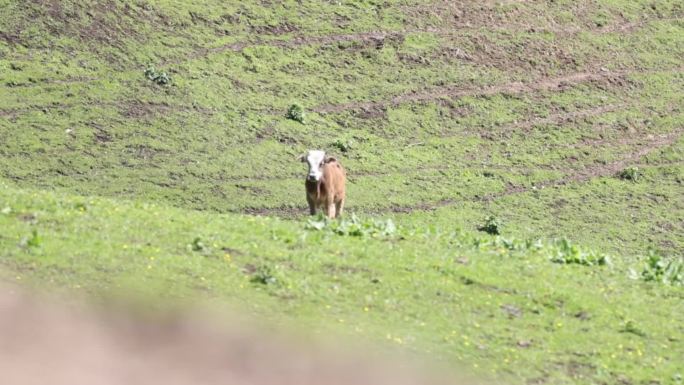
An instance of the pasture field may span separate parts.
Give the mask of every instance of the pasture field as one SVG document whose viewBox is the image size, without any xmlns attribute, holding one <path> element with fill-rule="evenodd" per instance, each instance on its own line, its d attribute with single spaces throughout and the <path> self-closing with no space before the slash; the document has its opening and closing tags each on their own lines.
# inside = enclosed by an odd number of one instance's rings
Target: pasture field
<svg viewBox="0 0 684 385">
<path fill-rule="evenodd" d="M 675 0 L 519 1 L 335 1 L 229 2 L 0 0 L 0 277 L 54 290 L 85 291 L 97 298 L 122 289 L 158 301 L 192 301 L 196 298 L 235 304 L 264 319 L 372 340 L 466 367 L 479 374 L 508 383 L 678 384 L 684 382 L 684 271 L 684 5 Z M 303 187 L 304 166 L 295 158 L 309 148 L 323 148 L 339 157 L 349 173 L 347 215 L 341 223 L 307 218 Z M 478 230 L 491 215 L 498 221 L 498 237 Z M 292 104 L 303 107 L 302 122 L 286 116 Z"/>
</svg>

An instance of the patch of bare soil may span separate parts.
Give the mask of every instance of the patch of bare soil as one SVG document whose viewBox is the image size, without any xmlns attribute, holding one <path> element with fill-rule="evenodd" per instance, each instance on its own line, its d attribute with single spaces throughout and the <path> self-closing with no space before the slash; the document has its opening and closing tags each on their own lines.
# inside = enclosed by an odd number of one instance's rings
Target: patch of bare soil
<svg viewBox="0 0 684 385">
<path fill-rule="evenodd" d="M 65 6 L 62 2 L 54 0 L 31 0 L 34 5 L 30 16 L 32 20 L 42 20 L 50 33 L 56 36 L 75 36 L 85 42 L 93 42 L 99 45 L 122 47 L 124 39 L 132 38 L 139 39 L 143 37 L 138 34 L 130 18 L 136 16 L 133 8 L 128 3 L 121 7 L 114 1 L 102 1 L 88 6 L 84 5 L 76 7 Z"/>
<path fill-rule="evenodd" d="M 534 3 L 534 1 L 518 0 L 505 1 L 497 0 L 495 1 L 465 2 L 461 1 L 435 1 L 429 4 L 407 5 L 402 7 L 403 12 L 408 16 L 409 20 L 416 20 L 422 22 L 429 20 L 437 21 L 436 33 L 452 33 L 456 30 L 476 30 L 483 29 L 492 31 L 513 32 L 548 32 L 560 37 L 571 37 L 581 32 L 600 33 L 630 32 L 656 20 L 667 21 L 679 19 L 662 14 L 652 9 L 645 9 L 639 20 L 628 20 L 621 14 L 606 15 L 607 19 L 599 21 L 594 18 L 600 10 L 596 3 L 582 2 L 568 3 L 563 6 L 563 12 L 574 15 L 571 21 L 560 21 L 557 15 L 559 11 L 552 11 L 539 3 L 535 6 L 509 7 L 508 5 L 515 4 Z"/>
<path fill-rule="evenodd" d="M 559 37 L 570 37 L 581 32 L 604 33 L 626 33 L 631 32 L 655 20 L 670 21 L 679 19 L 651 15 L 636 21 L 623 20 L 600 26 L 594 24 L 566 25 L 549 18 L 552 13 L 526 8 L 512 8 L 502 11 L 496 9 L 505 3 L 522 3 L 527 1 L 513 1 L 507 2 L 497 1 L 488 3 L 438 2 L 427 5 L 414 5 L 402 7 L 404 13 L 418 20 L 435 19 L 439 21 L 437 26 L 410 27 L 396 31 L 377 31 L 349 34 L 334 34 L 323 36 L 313 36 L 299 35 L 290 40 L 266 40 L 259 38 L 250 41 L 234 43 L 211 49 L 200 49 L 191 54 L 188 59 L 197 59 L 216 52 L 240 51 L 249 46 L 265 45 L 284 48 L 293 48 L 306 45 L 352 42 L 351 48 L 371 47 L 380 48 L 386 43 L 396 44 L 402 42 L 405 35 L 412 33 L 431 33 L 443 36 L 461 36 L 468 32 L 476 32 L 482 29 L 507 33 L 512 32 L 553 33 Z M 577 65 L 571 55 L 558 44 L 543 45 L 535 44 L 521 46 L 517 55 L 520 63 L 532 67 L 541 66 L 545 63 L 554 64 Z M 474 39 L 474 44 L 483 49 L 476 52 L 466 52 L 460 49 L 448 49 L 439 55 L 460 59 L 474 60 L 479 63 L 494 65 L 506 62 L 506 58 L 512 54 L 510 49 L 500 50 L 496 41 L 488 41 L 486 36 L 469 36 Z M 255 33 L 263 35 L 279 35 L 299 32 L 298 26 L 287 24 L 272 26 L 252 27 Z M 400 60 L 425 64 L 426 58 L 406 55 Z M 578 5 L 574 12 L 580 14 L 587 13 L 586 6 Z M 541 62 L 533 63 L 525 58 L 541 58 Z M 532 24 L 527 20 L 536 20 L 538 24 Z M 173 64 L 181 61 L 176 60 L 165 64 Z M 583 19 L 591 19 L 585 15 Z"/>
<path fill-rule="evenodd" d="M 301 46 L 319 44 L 323 45 L 344 42 L 354 42 L 366 45 L 370 44 L 377 48 L 381 48 L 387 42 L 394 42 L 403 39 L 403 34 L 396 32 L 370 32 L 351 34 L 339 34 L 320 36 L 296 36 L 289 40 L 266 40 L 259 38 L 249 41 L 233 43 L 213 48 L 204 48 L 196 51 L 189 55 L 186 60 L 192 60 L 204 57 L 211 54 L 229 51 L 238 52 L 248 47 L 263 45 L 282 48 L 295 48 Z M 164 65 L 173 64 L 178 64 L 184 60 L 174 60 L 163 63 Z"/>
<path fill-rule="evenodd" d="M 289 23 L 280 23 L 282 24 L 274 25 L 256 26 L 252 26 L 251 30 L 255 33 L 259 34 L 272 35 L 281 35 L 296 32 L 300 30 L 296 25 Z"/>
<path fill-rule="evenodd" d="M 637 162 L 646 155 L 675 143 L 682 134 L 683 130 L 680 130 L 667 134 L 655 136 L 651 135 L 640 140 L 636 140 L 632 139 L 627 143 L 634 144 L 634 148 L 632 152 L 626 154 L 620 159 L 608 164 L 595 164 L 580 170 L 574 170 L 562 179 L 550 181 L 538 184 L 534 188 L 539 189 L 556 186 L 566 185 L 571 183 L 584 182 L 596 178 L 615 175 L 626 167 Z M 490 195 L 483 199 L 489 200 L 512 194 L 530 191 L 532 188 L 521 186 L 511 186 L 502 193 Z"/>
<path fill-rule="evenodd" d="M 12 288 L 0 287 L 0 368 L 3 384 L 22 385 L 55 385 L 162 384 L 169 385 L 200 384 L 273 385 L 340 384 L 456 384 L 400 359 L 383 359 L 354 351 L 345 351 L 307 344 L 250 326 L 210 315 L 201 311 L 154 314 L 119 305 L 108 308 L 95 308 L 73 303 L 66 304 L 55 301 L 37 300 Z"/>
<path fill-rule="evenodd" d="M 534 117 L 526 120 L 504 125 L 494 128 L 490 131 L 484 132 L 480 130 L 468 131 L 461 133 L 445 133 L 439 136 L 442 138 L 448 138 L 460 136 L 464 134 L 478 135 L 484 139 L 489 139 L 493 140 L 507 137 L 514 132 L 529 132 L 534 127 L 538 125 L 548 125 L 550 124 L 559 125 L 593 117 L 618 110 L 625 106 L 621 104 L 611 104 L 568 112 L 555 113 L 545 117 Z"/>
<path fill-rule="evenodd" d="M 18 34 L 5 31 L 0 31 L 0 40 L 2 40 L 9 44 L 15 45 L 16 44 L 20 44 L 21 40 Z"/>
<path fill-rule="evenodd" d="M 353 102 L 335 105 L 322 105 L 311 109 L 319 113 L 337 113 L 349 110 L 371 110 L 408 102 L 417 102 L 433 100 L 443 98 L 457 98 L 469 96 L 482 96 L 500 94 L 516 94 L 539 91 L 560 90 L 566 89 L 576 84 L 590 82 L 625 83 L 624 77 L 632 72 L 626 71 L 618 72 L 578 72 L 556 77 L 542 77 L 531 83 L 514 82 L 506 84 L 481 87 L 466 87 L 450 85 L 421 91 L 415 91 L 402 95 L 395 96 L 388 100 L 373 102 Z"/>
<path fill-rule="evenodd" d="M 87 83 L 97 81 L 102 78 L 96 77 L 76 76 L 78 77 L 73 77 L 61 79 L 45 79 L 35 80 L 23 83 L 12 84 L 10 88 L 21 88 L 41 86 L 48 85 L 66 85 L 80 83 Z"/>
</svg>

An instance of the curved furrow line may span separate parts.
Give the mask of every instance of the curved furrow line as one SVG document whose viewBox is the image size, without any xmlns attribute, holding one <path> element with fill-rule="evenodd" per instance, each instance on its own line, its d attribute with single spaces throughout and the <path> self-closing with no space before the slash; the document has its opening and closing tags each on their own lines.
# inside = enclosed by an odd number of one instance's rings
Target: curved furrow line
<svg viewBox="0 0 684 385">
<path fill-rule="evenodd" d="M 478 135 L 482 137 L 494 133 L 499 134 L 520 131 L 529 132 L 534 126 L 541 125 L 558 125 L 580 119 L 594 117 L 607 113 L 617 111 L 629 105 L 626 104 L 611 104 L 569 112 L 552 114 L 546 117 L 539 117 L 494 127 L 489 131 L 485 132 L 477 130 L 472 131 L 464 131 L 460 133 L 446 133 L 436 136 L 443 139 L 453 138 L 463 135 Z M 569 146 L 574 146 L 577 144 L 569 144 Z"/>
<path fill-rule="evenodd" d="M 408 102 L 419 102 L 445 98 L 456 98 L 486 96 L 505 93 L 510 94 L 517 94 L 540 91 L 547 91 L 562 88 L 570 85 L 599 80 L 612 80 L 629 75 L 638 71 L 620 71 L 610 72 L 605 71 L 601 72 L 578 72 L 556 77 L 541 78 L 529 83 L 513 82 L 505 84 L 480 87 L 469 87 L 465 88 L 452 85 L 434 88 L 430 90 L 418 91 L 396 96 L 384 101 L 366 102 L 355 102 L 333 105 L 323 105 L 315 107 L 311 110 L 323 114 L 337 113 L 349 110 L 370 110 L 389 107 Z"/>
<path fill-rule="evenodd" d="M 246 48 L 260 46 L 270 46 L 280 48 L 294 48 L 307 45 L 328 44 L 353 41 L 365 43 L 373 43 L 380 46 L 387 40 L 397 39 L 401 40 L 405 35 L 415 33 L 430 33 L 442 36 L 460 36 L 465 32 L 476 31 L 484 27 L 464 23 L 443 27 L 410 28 L 394 31 L 373 31 L 343 34 L 334 34 L 318 36 L 296 36 L 289 40 L 266 40 L 259 38 L 226 44 L 218 47 L 197 49 L 185 58 L 163 60 L 158 64 L 162 66 L 180 64 L 186 61 L 198 59 L 212 54 L 224 52 L 240 52 Z M 577 27 L 546 27 L 538 29 L 526 24 L 510 24 L 505 27 L 486 25 L 487 29 L 507 32 L 512 31 L 538 32 L 547 31 L 560 36 L 572 36 L 582 32 L 591 32 L 601 34 L 631 32 L 653 21 L 677 21 L 681 18 L 670 17 L 672 18 L 650 18 L 624 23 L 589 29 Z M 95 81 L 100 77 L 76 77 L 65 79 L 49 79 L 34 83 L 24 83 L 15 85 L 11 87 L 31 87 L 49 84 L 62 84 L 85 83 Z"/>
<path fill-rule="evenodd" d="M 397 37 L 402 36 L 406 32 L 382 31 L 370 31 L 366 32 L 347 34 L 337 34 L 317 36 L 296 36 L 289 40 L 266 40 L 259 38 L 253 40 L 231 43 L 217 47 L 200 49 L 192 53 L 186 58 L 163 61 L 160 65 L 173 65 L 182 63 L 189 60 L 194 60 L 202 58 L 212 54 L 227 52 L 240 52 L 247 48 L 259 46 L 268 46 L 278 48 L 296 48 L 302 46 L 322 44 L 320 45 L 354 41 L 361 42 L 374 42 L 381 44 L 384 40 L 394 36 Z"/>
<path fill-rule="evenodd" d="M 517 94 L 562 89 L 574 85 L 594 81 L 607 81 L 613 83 L 624 83 L 621 79 L 630 75 L 660 73 L 671 71 L 684 71 L 684 67 L 667 69 L 630 70 L 614 71 L 603 70 L 591 72 L 577 72 L 555 77 L 543 77 L 528 83 L 516 82 L 480 87 L 463 87 L 451 85 L 420 91 L 415 90 L 405 94 L 392 97 L 387 100 L 371 102 L 352 102 L 340 104 L 328 104 L 315 107 L 310 110 L 322 114 L 338 113 L 350 110 L 375 110 L 410 102 L 422 102 L 445 98 L 454 98 L 486 96 L 500 94 Z M 23 111 L 48 108 L 69 108 L 94 105 L 101 106 L 115 106 L 122 105 L 122 102 L 104 102 L 93 100 L 86 103 L 54 103 L 47 105 L 30 106 L 18 108 L 0 109 L 0 116 L 13 116 Z M 221 111 L 198 107 L 177 105 L 172 108 L 180 110 L 200 112 L 209 114 Z M 155 103 L 134 101 L 129 104 L 140 103 L 146 104 L 152 107 L 157 106 L 164 108 L 168 106 L 163 103 Z"/>
<path fill-rule="evenodd" d="M 204 48 L 197 50 L 184 59 L 176 59 L 163 61 L 160 65 L 170 65 L 179 64 L 189 60 L 195 60 L 212 54 L 224 52 L 240 52 L 246 48 L 260 46 L 268 46 L 280 48 L 295 48 L 310 45 L 321 45 L 354 41 L 364 43 L 373 43 L 379 46 L 384 45 L 384 40 L 401 39 L 407 34 L 422 33 L 430 33 L 442 36 L 460 36 L 467 32 L 478 31 L 485 26 L 475 26 L 464 23 L 443 27 L 408 28 L 394 31 L 373 31 L 344 34 L 335 34 L 315 36 L 296 35 L 290 40 L 265 40 L 258 37 L 252 40 L 231 43 L 211 48 Z M 637 21 L 591 29 L 576 27 L 547 27 L 538 30 L 529 25 L 523 24 L 511 24 L 506 27 L 500 27 L 487 25 L 486 29 L 507 32 L 513 31 L 526 32 L 533 32 L 548 31 L 560 36 L 573 36 L 582 32 L 592 32 L 600 34 L 605 34 L 619 32 L 630 32 L 654 21 L 675 21 L 679 18 L 650 18 Z"/>
<path fill-rule="evenodd" d="M 50 85 L 65 85 L 81 83 L 88 83 L 97 81 L 103 79 L 100 77 L 96 77 L 76 76 L 78 77 L 73 77 L 61 79 L 46 79 L 31 81 L 24 83 L 11 83 L 11 85 L 4 85 L 4 87 L 13 89 L 16 88 L 27 88 Z"/>
</svg>

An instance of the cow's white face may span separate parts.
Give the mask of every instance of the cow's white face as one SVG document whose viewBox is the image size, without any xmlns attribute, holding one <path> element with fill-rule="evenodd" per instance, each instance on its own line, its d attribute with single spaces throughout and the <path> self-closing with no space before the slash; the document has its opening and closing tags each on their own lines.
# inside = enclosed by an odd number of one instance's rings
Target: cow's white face
<svg viewBox="0 0 684 385">
<path fill-rule="evenodd" d="M 320 150 L 311 150 L 302 157 L 302 161 L 308 163 L 308 169 L 307 180 L 312 182 L 321 180 L 322 174 L 322 168 L 325 158 L 325 152 Z"/>
</svg>

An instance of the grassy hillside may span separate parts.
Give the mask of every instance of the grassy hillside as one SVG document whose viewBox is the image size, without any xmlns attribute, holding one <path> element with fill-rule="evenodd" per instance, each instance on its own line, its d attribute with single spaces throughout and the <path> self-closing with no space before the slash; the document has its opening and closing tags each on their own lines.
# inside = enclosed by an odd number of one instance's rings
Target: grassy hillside
<svg viewBox="0 0 684 385">
<path fill-rule="evenodd" d="M 684 295 L 681 287 L 648 279 L 657 270 L 643 262 L 627 264 L 611 262 L 610 257 L 565 242 L 527 241 L 427 228 L 396 227 L 385 221 L 367 219 L 327 224 L 317 218 L 301 224 L 270 218 L 190 211 L 142 202 L 124 202 L 101 198 L 72 197 L 54 193 L 25 190 L 3 185 L 0 193 L 1 261 L 3 279 L 101 295 L 122 290 L 156 300 L 192 301 L 196 298 L 239 304 L 256 317 L 286 324 L 294 323 L 314 333 L 337 333 L 397 346 L 445 362 L 466 364 L 476 373 L 505 379 L 507 383 L 614 383 L 623 379 L 639 383 L 671 383 L 681 372 Z"/>
<path fill-rule="evenodd" d="M 121 287 L 168 298 L 203 296 L 239 302 L 265 317 L 284 317 L 319 329 L 328 328 L 396 342 L 452 362 L 463 361 L 516 382 L 565 383 L 676 382 L 683 311 L 681 286 L 642 282 L 650 248 L 675 265 L 684 259 L 684 8 L 680 1 L 600 0 L 588 2 L 464 1 L 225 2 L 0 0 L 0 268 L 3 276 L 57 287 L 84 288 L 95 294 Z M 400 230 L 368 224 L 384 235 L 342 236 L 359 223 L 325 224 L 313 221 L 307 227 L 302 167 L 295 157 L 310 148 L 323 148 L 339 157 L 349 172 L 347 212 L 358 214 L 366 224 L 391 218 Z M 477 231 L 489 215 L 500 221 L 501 239 Z M 550 259 L 595 263 L 604 253 L 610 256 L 612 266 L 550 263 Z M 303 122 L 287 118 L 294 103 L 304 108 Z M 645 276 L 660 271 L 654 259 Z M 553 239 L 567 238 L 580 252 Z"/>
<path fill-rule="evenodd" d="M 661 229 L 682 230 L 682 200 L 675 194 L 682 184 L 682 109 L 684 101 L 682 7 L 678 1 L 602 1 L 589 4 L 512 2 L 434 3 L 415 6 L 397 2 L 304 3 L 258 4 L 207 2 L 191 6 L 164 2 L 5 2 L 0 43 L 0 139 L 4 144 L 0 158 L 1 175 L 24 187 L 61 188 L 71 192 L 117 197 L 145 197 L 183 207 L 222 212 L 231 211 L 295 217 L 302 216 L 301 167 L 293 158 L 307 148 L 324 148 L 341 156 L 351 175 L 349 209 L 356 212 L 392 214 L 440 212 L 428 218 L 471 229 L 489 212 L 511 224 L 507 231 L 523 236 L 570 234 L 599 248 L 636 254 L 651 245 L 672 252 L 684 248 L 683 239 Z M 630 165 L 645 171 L 637 183 L 599 182 Z M 287 108 L 297 102 L 306 110 L 306 125 L 286 118 Z M 160 85 L 144 76 L 149 66 L 170 76 L 170 84 Z M 553 193 L 537 195 L 542 188 L 553 188 Z M 615 235 L 596 228 L 616 229 Z"/>
</svg>

